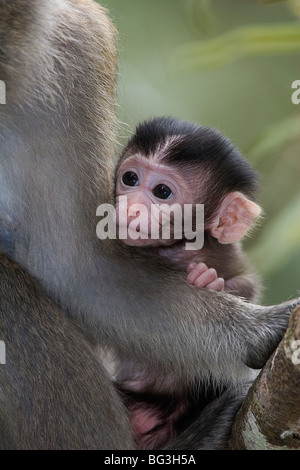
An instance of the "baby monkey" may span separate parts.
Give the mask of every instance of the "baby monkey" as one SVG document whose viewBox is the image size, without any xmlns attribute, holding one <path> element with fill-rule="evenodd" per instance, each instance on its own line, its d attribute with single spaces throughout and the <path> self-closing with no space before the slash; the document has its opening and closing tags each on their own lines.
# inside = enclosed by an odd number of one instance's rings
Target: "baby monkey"
<svg viewBox="0 0 300 470">
<path fill-rule="evenodd" d="M 139 125 L 123 152 L 116 170 L 116 215 L 120 238 L 124 243 L 153 251 L 188 272 L 187 281 L 195 286 L 219 291 L 224 290 L 234 295 L 241 296 L 253 302 L 257 302 L 260 291 L 260 284 L 255 274 L 249 270 L 249 264 L 239 242 L 259 216 L 261 209 L 253 200 L 257 187 L 257 174 L 228 139 L 216 130 L 168 117 L 163 117 L 147 121 Z M 201 397 L 187 389 L 176 389 L 172 373 L 157 385 L 157 380 L 153 373 L 135 362 L 122 358 L 114 374 L 117 386 L 121 392 L 129 413 L 130 419 L 139 448 L 156 448 L 181 425 L 202 406 Z M 157 237 L 152 237 L 152 207 L 166 205 L 164 209 L 174 205 L 184 209 L 188 203 L 194 209 L 198 203 L 204 205 L 203 245 L 201 249 L 186 249 L 186 239 L 183 225 L 175 227 L 175 216 L 170 221 L 170 237 L 162 237 L 162 216 L 156 218 L 159 228 Z M 197 234 L 196 212 L 191 210 L 192 233 Z M 157 400 L 157 389 L 161 400 Z M 125 198 L 126 205 L 121 204 Z"/>
<path fill-rule="evenodd" d="M 147 237 L 137 239 L 130 236 L 129 228 L 123 242 L 127 244 L 142 247 L 149 247 L 181 268 L 187 270 L 187 281 L 195 286 L 208 288 L 220 291 L 224 289 L 232 294 L 243 297 L 253 302 L 257 301 L 260 290 L 258 278 L 249 268 L 249 264 L 241 248 L 240 241 L 261 213 L 261 208 L 253 201 L 257 186 L 257 174 L 245 159 L 227 138 L 214 129 L 169 117 L 160 117 L 140 124 L 124 150 L 116 170 L 116 195 L 117 223 L 120 227 L 121 214 L 120 197 L 127 196 L 127 226 L 137 215 L 129 209 L 133 207 L 146 207 L 151 215 L 151 205 L 176 204 L 183 208 L 187 203 L 194 207 L 198 204 L 204 204 L 204 244 L 201 250 L 186 250 L 186 240 L 182 231 L 181 241 L 174 237 L 175 231 L 171 221 L 170 237 L 166 240 L 160 236 L 156 239 L 150 238 L 151 224 L 149 215 L 146 225 L 148 232 Z"/>
</svg>

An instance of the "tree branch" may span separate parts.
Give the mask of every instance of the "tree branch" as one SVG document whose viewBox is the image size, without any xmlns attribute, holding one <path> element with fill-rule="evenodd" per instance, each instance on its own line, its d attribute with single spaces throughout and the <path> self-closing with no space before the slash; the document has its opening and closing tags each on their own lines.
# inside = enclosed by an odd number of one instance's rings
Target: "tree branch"
<svg viewBox="0 0 300 470">
<path fill-rule="evenodd" d="M 230 448 L 236 450 L 253 450 L 300 449 L 300 306 L 293 310 L 285 336 L 274 353 L 264 367 L 249 392 L 247 397 L 238 413 L 233 426 L 230 441 Z"/>
</svg>

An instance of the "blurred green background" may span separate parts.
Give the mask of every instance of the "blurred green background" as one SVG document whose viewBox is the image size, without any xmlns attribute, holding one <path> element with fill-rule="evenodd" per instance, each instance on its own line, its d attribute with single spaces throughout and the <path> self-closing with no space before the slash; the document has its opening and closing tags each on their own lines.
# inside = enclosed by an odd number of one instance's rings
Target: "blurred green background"
<svg viewBox="0 0 300 470">
<path fill-rule="evenodd" d="M 119 140 L 121 147 L 140 120 L 159 115 L 173 115 L 177 117 L 216 127 L 233 141 L 261 174 L 261 188 L 259 200 L 264 210 L 264 219 L 251 238 L 246 240 L 244 245 L 253 263 L 262 276 L 265 286 L 263 303 L 277 303 L 300 294 L 300 106 L 292 103 L 292 82 L 300 79 L 300 0 L 281 1 L 229 0 L 102 0 L 102 4 L 107 7 L 120 35 L 120 56 L 118 101 L 121 126 Z"/>
</svg>

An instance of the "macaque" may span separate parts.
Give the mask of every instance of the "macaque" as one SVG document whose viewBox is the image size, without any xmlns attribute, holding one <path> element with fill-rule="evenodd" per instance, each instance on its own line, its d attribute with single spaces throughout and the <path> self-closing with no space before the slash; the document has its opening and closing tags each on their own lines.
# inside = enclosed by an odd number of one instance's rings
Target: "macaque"
<svg viewBox="0 0 300 470">
<path fill-rule="evenodd" d="M 120 225 L 121 215 L 120 196 L 127 196 L 126 213 L 123 219 L 127 229 L 127 237 L 122 240 L 125 244 L 143 247 L 154 247 L 157 253 L 188 272 L 187 281 L 198 287 L 204 287 L 218 291 L 224 290 L 252 301 L 257 301 L 260 289 L 259 281 L 256 275 L 250 271 L 239 242 L 260 215 L 261 209 L 253 200 L 257 183 L 256 173 L 229 140 L 212 128 L 200 127 L 195 124 L 168 117 L 161 117 L 140 124 L 124 150 L 117 168 L 116 177 L 116 195 L 117 221 Z M 191 205 L 194 209 L 197 204 L 204 204 L 205 217 L 204 224 L 200 229 L 204 232 L 204 246 L 200 249 L 186 249 L 187 240 L 183 231 L 183 212 L 186 205 Z M 154 222 L 152 207 L 163 204 L 174 208 L 173 218 L 169 218 L 171 226 L 170 235 L 166 238 L 162 237 L 162 217 L 156 216 L 159 221 L 159 236 L 154 239 L 151 235 L 151 226 Z M 146 237 L 131 238 L 130 226 L 141 206 L 147 208 Z M 176 205 L 180 208 L 179 237 L 175 238 L 175 229 Z M 191 216 L 192 227 L 197 226 L 195 209 Z"/>
<path fill-rule="evenodd" d="M 202 127 L 170 117 L 161 117 L 140 124 L 124 150 L 116 169 L 115 188 L 117 224 L 127 229 L 121 241 L 128 245 L 148 249 L 188 272 L 187 281 L 195 286 L 220 291 L 224 290 L 252 301 L 257 301 L 260 290 L 259 278 L 249 270 L 249 265 L 241 248 L 240 240 L 252 226 L 262 210 L 253 200 L 257 184 L 257 174 L 228 139 L 212 128 Z M 161 381 L 158 386 L 154 378 L 137 363 L 123 361 L 114 371 L 114 376 L 119 388 L 123 392 L 137 441 L 141 447 L 151 448 L 156 440 L 163 441 L 167 434 L 173 435 L 177 422 L 190 413 L 195 413 L 199 404 L 194 391 L 177 396 L 175 408 L 173 404 L 174 389 L 169 393 L 169 384 L 173 382 L 171 374 L 165 378 L 166 389 Z M 199 249 L 187 248 L 184 225 L 188 220 L 183 216 L 186 205 L 191 205 L 190 222 L 193 236 L 197 239 L 197 227 L 203 231 L 204 246 Z M 205 218 L 201 227 L 197 222 L 196 204 L 204 204 Z M 157 391 L 165 391 L 163 411 L 157 401 Z M 165 214 L 171 228 L 163 238 L 163 227 Z M 153 225 L 157 222 L 158 229 L 154 238 Z M 155 213 L 153 206 L 162 208 L 160 212 Z M 162 426 L 161 414 L 163 414 L 166 425 Z M 172 218 L 168 210 L 173 207 Z M 175 220 L 179 213 L 179 222 Z"/>
<path fill-rule="evenodd" d="M 135 448 L 127 418 L 127 412 L 100 360 L 95 358 L 96 343 L 115 352 L 118 357 L 137 363 L 155 379 L 156 386 L 166 388 L 165 377 L 173 376 L 168 388 L 174 391 L 174 412 L 178 417 L 177 397 L 196 389 L 198 397 L 203 391 L 203 405 L 184 427 L 155 440 L 155 446 L 181 449 L 224 448 L 237 410 L 245 395 L 245 388 L 253 374 L 252 368 L 261 368 L 281 340 L 291 311 L 300 300 L 296 299 L 274 306 L 259 306 L 225 292 L 217 292 L 188 285 L 181 270 L 160 257 L 116 240 L 99 240 L 96 235 L 96 211 L 99 204 L 113 203 L 113 155 L 115 140 L 116 32 L 104 9 L 91 0 L 0 0 L 0 79 L 6 83 L 6 104 L 0 106 L 0 212 L 5 228 L 5 245 L 11 257 L 0 256 L 0 340 L 5 341 L 8 363 L 0 366 L 0 448 L 22 449 L 73 448 L 126 449 Z M 153 430 L 146 414 L 141 413 L 143 429 Z M 232 177 L 233 187 L 252 199 Z M 209 195 L 214 205 L 224 199 L 213 195 L 210 190 Z M 208 388 L 219 391 L 218 395 L 213 393 L 208 401 L 205 392 Z M 230 192 L 229 177 L 219 171 L 226 179 L 226 191 Z"/>
</svg>

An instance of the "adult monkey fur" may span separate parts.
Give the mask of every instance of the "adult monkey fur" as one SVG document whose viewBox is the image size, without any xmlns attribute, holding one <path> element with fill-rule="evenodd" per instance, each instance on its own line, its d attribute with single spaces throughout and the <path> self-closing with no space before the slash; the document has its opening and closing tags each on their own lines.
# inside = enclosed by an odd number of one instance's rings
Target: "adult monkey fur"
<svg viewBox="0 0 300 470">
<path fill-rule="evenodd" d="M 122 356 L 138 359 L 160 377 L 171 369 L 178 380 L 177 386 L 183 388 L 195 378 L 230 385 L 248 380 L 251 367 L 261 367 L 279 342 L 286 327 L 290 311 L 300 299 L 272 307 L 254 306 L 228 294 L 212 292 L 187 285 L 183 275 L 161 261 L 147 259 L 145 254 L 123 246 L 117 241 L 98 241 L 95 232 L 95 209 L 101 202 L 112 202 L 111 194 L 115 77 L 115 32 L 103 9 L 88 0 L 0 0 L 0 76 L 7 86 L 7 105 L 0 107 L 0 207 L 3 224 L 13 234 L 15 243 L 14 258 L 30 275 L 5 256 L 1 254 L 0 339 L 6 342 L 7 364 L 0 366 L 1 382 L 0 418 L 1 422 L 0 447 L 20 449 L 37 448 L 80 448 L 127 449 L 133 447 L 122 406 L 101 366 L 97 365 L 82 332 L 72 321 L 80 322 L 87 336 L 114 349 Z M 175 445 L 179 448 L 216 448 L 224 444 L 224 436 L 212 441 L 206 420 L 201 416 Z M 36 284 L 34 278 L 38 280 L 52 300 L 51 302 Z M 221 424 L 220 429 L 229 429 L 231 416 Z M 68 384 L 65 394 L 58 392 Z M 201 443 L 201 428 L 206 435 Z M 220 400 L 214 409 L 218 415 Z"/>
</svg>

